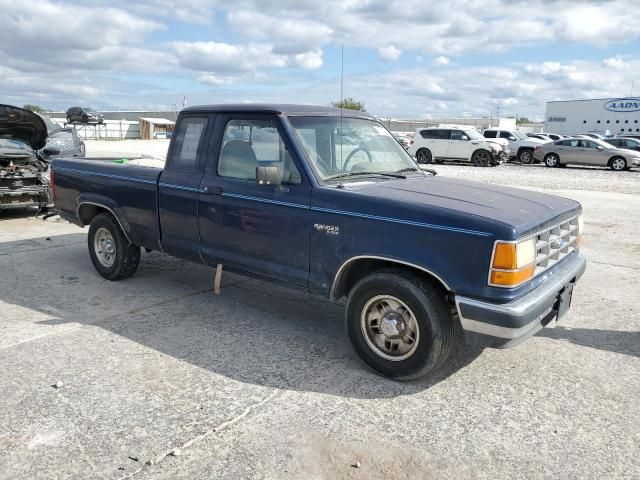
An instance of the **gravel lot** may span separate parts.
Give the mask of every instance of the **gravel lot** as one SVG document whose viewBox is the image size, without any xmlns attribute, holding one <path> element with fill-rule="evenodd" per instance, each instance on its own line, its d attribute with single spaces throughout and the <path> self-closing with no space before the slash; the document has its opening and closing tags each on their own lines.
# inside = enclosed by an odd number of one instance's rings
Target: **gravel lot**
<svg viewBox="0 0 640 480">
<path fill-rule="evenodd" d="M 266 479 L 494 479 L 498 478 L 555 479 L 640 479 L 640 309 L 638 305 L 640 196 L 638 171 L 615 173 L 602 170 L 509 165 L 484 169 L 455 165 L 437 165 L 438 173 L 533 188 L 582 201 L 587 227 L 584 250 L 590 262 L 584 277 L 575 290 L 572 308 L 559 325 L 510 350 L 481 350 L 458 343 L 450 362 L 432 379 L 406 384 L 386 380 L 364 368 L 352 350 L 343 332 L 342 308 L 322 299 L 225 273 L 221 295 L 212 294 L 213 271 L 154 252 L 143 256 L 138 274 L 125 282 L 107 282 L 96 274 L 87 254 L 86 232 L 55 217 L 44 221 L 20 212 L 0 214 L 0 271 L 3 279 L 0 306 L 0 479 L 197 479 L 201 478 Z M 148 153 L 162 146 L 159 142 L 129 142 L 119 153 Z M 98 142 L 89 142 L 88 152 L 98 152 Z M 122 146 L 126 142 L 99 142 Z"/>
</svg>

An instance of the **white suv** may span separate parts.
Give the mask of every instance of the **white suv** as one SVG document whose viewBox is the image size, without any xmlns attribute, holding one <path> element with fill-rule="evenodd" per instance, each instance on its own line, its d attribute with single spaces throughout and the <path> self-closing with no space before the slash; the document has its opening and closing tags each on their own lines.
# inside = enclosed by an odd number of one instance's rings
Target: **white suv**
<svg viewBox="0 0 640 480">
<path fill-rule="evenodd" d="M 534 161 L 533 154 L 536 147 L 548 142 L 539 139 L 528 137 L 520 132 L 515 130 L 495 129 L 486 129 L 483 133 L 485 138 L 490 139 L 506 139 L 509 143 L 510 157 L 515 158 L 523 164 L 529 164 Z"/>
<path fill-rule="evenodd" d="M 509 158 L 508 142 L 500 139 L 492 140 L 485 139 L 477 130 L 470 127 L 446 126 L 418 128 L 408 149 L 408 153 L 415 157 L 418 163 L 430 163 L 434 161 L 441 164 L 447 159 L 462 161 L 469 161 L 478 166 L 498 165 Z"/>
</svg>

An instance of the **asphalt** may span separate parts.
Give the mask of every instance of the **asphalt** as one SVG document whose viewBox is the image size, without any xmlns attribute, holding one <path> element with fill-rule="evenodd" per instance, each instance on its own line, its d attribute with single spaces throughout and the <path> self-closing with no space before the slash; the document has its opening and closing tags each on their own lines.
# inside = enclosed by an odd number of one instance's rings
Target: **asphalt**
<svg viewBox="0 0 640 480">
<path fill-rule="evenodd" d="M 638 303 L 640 194 L 553 190 L 583 202 L 586 221 L 585 253 L 589 262 L 584 278 L 575 289 L 572 308 L 559 324 L 512 350 L 481 350 L 458 343 L 449 363 L 431 379 L 401 384 L 380 377 L 362 365 L 344 335 L 342 307 L 318 298 L 225 273 L 221 295 L 213 294 L 213 270 L 155 253 L 144 254 L 138 274 L 127 281 L 108 282 L 95 273 L 87 252 L 86 231 L 53 217 L 45 221 L 22 213 L 0 214 L 0 479 L 261 479 L 394 479 L 398 478 L 469 479 L 521 478 L 532 479 L 640 479 L 640 307 Z"/>
</svg>

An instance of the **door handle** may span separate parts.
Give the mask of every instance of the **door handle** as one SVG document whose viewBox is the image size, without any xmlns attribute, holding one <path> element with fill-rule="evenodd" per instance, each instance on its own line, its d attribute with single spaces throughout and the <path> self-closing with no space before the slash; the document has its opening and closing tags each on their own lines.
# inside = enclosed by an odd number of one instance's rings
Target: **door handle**
<svg viewBox="0 0 640 480">
<path fill-rule="evenodd" d="M 204 193 L 214 195 L 221 195 L 222 193 L 222 188 L 220 187 L 209 186 L 205 186 L 203 190 Z"/>
</svg>

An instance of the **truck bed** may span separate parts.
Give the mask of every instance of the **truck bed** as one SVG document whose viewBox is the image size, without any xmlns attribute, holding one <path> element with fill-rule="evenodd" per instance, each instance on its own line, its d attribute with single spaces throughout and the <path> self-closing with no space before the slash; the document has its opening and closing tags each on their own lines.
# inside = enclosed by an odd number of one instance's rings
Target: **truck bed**
<svg viewBox="0 0 640 480">
<path fill-rule="evenodd" d="M 158 203 L 157 198 L 158 182 L 163 170 L 152 166 L 141 166 L 134 161 L 106 159 L 56 159 L 52 161 L 56 206 L 59 214 L 68 221 L 84 226 L 82 210 L 93 208 L 97 205 L 104 206 L 115 213 L 131 242 L 150 249 L 161 249 L 158 216 Z"/>
</svg>

